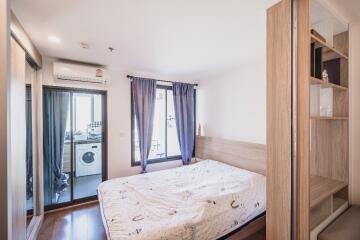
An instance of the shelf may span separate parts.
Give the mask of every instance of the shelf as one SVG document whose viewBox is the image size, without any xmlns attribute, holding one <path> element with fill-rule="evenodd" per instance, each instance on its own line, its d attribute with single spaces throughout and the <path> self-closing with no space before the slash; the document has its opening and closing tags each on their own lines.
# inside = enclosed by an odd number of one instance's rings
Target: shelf
<svg viewBox="0 0 360 240">
<path fill-rule="evenodd" d="M 316 45 L 319 47 L 326 47 L 329 51 L 335 55 L 334 58 L 343 58 L 348 59 L 348 56 L 347 56 L 331 46 L 327 43 L 323 41 L 317 37 L 312 34 L 311 35 L 311 42 L 314 43 L 314 42 L 318 44 Z"/>
<path fill-rule="evenodd" d="M 325 116 L 311 116 L 310 119 L 313 120 L 348 120 L 348 117 L 333 116 L 329 117 Z"/>
<path fill-rule="evenodd" d="M 347 186 L 347 183 L 345 182 L 340 181 L 327 178 L 319 176 L 312 175 L 310 179 L 310 207 L 312 208 L 316 206 L 318 204 L 325 200 L 332 195 Z"/>
<path fill-rule="evenodd" d="M 310 76 L 311 84 L 315 84 L 320 85 L 323 87 L 327 87 L 336 89 L 337 90 L 347 91 L 348 89 L 349 88 L 345 87 L 335 84 L 328 82 L 324 82 L 326 81 L 317 78 L 311 77 Z"/>
</svg>

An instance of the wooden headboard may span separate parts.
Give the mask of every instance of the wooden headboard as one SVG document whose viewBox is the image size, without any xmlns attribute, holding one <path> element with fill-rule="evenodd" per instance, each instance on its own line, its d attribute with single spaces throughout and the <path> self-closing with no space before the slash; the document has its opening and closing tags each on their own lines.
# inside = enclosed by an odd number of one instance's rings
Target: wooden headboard
<svg viewBox="0 0 360 240">
<path fill-rule="evenodd" d="M 238 141 L 215 138 L 210 137 L 196 136 L 196 150 L 195 157 L 202 159 L 210 159 L 215 160 L 226 163 L 230 165 L 244 169 L 264 175 L 266 175 L 266 145 Z"/>
</svg>

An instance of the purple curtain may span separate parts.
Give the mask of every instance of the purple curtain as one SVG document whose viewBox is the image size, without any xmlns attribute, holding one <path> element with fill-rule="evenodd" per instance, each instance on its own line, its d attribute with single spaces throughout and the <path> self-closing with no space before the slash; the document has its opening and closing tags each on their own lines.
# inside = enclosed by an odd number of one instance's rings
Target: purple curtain
<svg viewBox="0 0 360 240">
<path fill-rule="evenodd" d="M 134 77 L 132 85 L 134 105 L 135 116 L 137 124 L 137 128 L 139 136 L 139 140 L 141 163 L 142 173 L 146 173 L 146 167 L 151 145 L 153 128 L 153 122 L 155 106 L 156 94 L 156 80 Z"/>
<path fill-rule="evenodd" d="M 195 138 L 195 112 L 194 85 L 190 84 L 182 83 L 173 83 L 174 106 L 175 110 L 175 116 L 176 120 L 178 137 L 182 158 L 183 164 L 189 164 L 191 161 L 194 148 Z"/>
</svg>

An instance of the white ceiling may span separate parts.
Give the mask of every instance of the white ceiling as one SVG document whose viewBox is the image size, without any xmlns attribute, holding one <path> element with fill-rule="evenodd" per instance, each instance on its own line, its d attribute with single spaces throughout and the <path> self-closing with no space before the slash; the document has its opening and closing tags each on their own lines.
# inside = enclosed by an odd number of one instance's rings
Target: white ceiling
<svg viewBox="0 0 360 240">
<path fill-rule="evenodd" d="M 46 0 L 12 0 L 13 10 L 42 54 L 48 56 L 95 63 L 106 65 L 112 69 L 117 69 L 129 72 L 146 72 L 194 79 L 201 78 L 210 74 L 217 74 L 240 65 L 265 59 L 266 33 L 266 9 L 278 0 L 153 0 Z M 54 35 L 62 39 L 60 44 L 50 43 L 47 39 L 49 35 Z M 83 49 L 79 46 L 81 42 L 89 43 L 90 49 Z M 108 49 L 109 45 L 116 49 L 112 54 Z"/>
<path fill-rule="evenodd" d="M 360 0 L 326 0 L 327 1 L 332 5 L 334 9 L 340 13 L 349 23 L 353 22 L 357 22 L 360 21 Z M 325 0 L 321 0 L 324 1 L 326 1 Z"/>
<path fill-rule="evenodd" d="M 311 23 L 313 26 L 325 21 L 326 22 L 330 23 L 331 21 L 333 28 L 333 33 L 336 34 L 341 33 L 348 30 L 348 23 L 341 22 L 329 9 L 320 2 L 316 0 L 312 0 L 311 15 Z"/>
</svg>

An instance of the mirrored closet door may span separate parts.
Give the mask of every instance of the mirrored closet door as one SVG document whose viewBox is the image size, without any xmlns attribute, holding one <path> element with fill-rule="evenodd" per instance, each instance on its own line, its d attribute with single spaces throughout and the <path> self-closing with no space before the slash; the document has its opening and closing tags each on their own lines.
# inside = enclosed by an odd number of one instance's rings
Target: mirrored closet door
<svg viewBox="0 0 360 240">
<path fill-rule="evenodd" d="M 25 71 L 25 85 L 26 83 L 25 92 L 25 106 L 26 128 L 26 194 L 26 218 L 27 236 L 31 233 L 34 224 L 33 217 L 38 215 L 37 206 L 38 199 L 36 183 L 38 174 L 37 167 L 38 160 L 36 152 L 37 148 L 36 143 L 37 142 L 36 135 L 36 125 L 34 106 L 35 108 L 35 101 L 33 101 L 33 93 L 34 89 L 32 86 L 36 78 L 36 68 L 27 61 Z"/>
<path fill-rule="evenodd" d="M 10 231 L 8 235 L 10 239 L 35 239 L 43 217 L 42 196 L 42 190 L 38 187 L 42 185 L 42 171 L 38 168 L 42 163 L 42 155 L 40 150 L 42 147 L 42 141 L 41 130 L 38 123 L 39 104 L 41 100 L 41 77 L 42 57 L 30 39 L 13 12 L 10 15 L 11 45 L 10 57 L 11 61 L 11 77 L 10 86 L 8 90 L 10 97 L 9 102 L 10 114 L 8 132 L 11 136 L 9 154 L 10 158 L 9 163 L 9 167 L 11 175 L 11 184 L 8 185 L 11 195 L 8 199 L 12 201 L 8 210 L 12 219 Z"/>
</svg>

